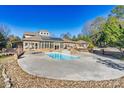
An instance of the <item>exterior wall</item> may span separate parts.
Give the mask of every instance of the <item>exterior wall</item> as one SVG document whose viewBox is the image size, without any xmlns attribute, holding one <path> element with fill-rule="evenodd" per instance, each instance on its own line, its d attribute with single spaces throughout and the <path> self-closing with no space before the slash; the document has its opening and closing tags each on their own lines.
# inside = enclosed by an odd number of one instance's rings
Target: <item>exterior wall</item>
<svg viewBox="0 0 124 93">
<path fill-rule="evenodd" d="M 23 43 L 23 47 L 24 51 L 26 50 L 30 50 L 45 49 L 61 49 L 65 48 L 69 49 L 74 48 L 87 48 L 88 44 L 87 46 L 87 43 L 76 42 L 69 40 L 64 40 L 63 38 L 63 42 L 52 39 L 55 41 L 49 40 L 50 41 L 45 40 L 47 41 L 40 41 L 45 39 L 39 39 L 35 38 L 37 39 L 33 39 L 32 40 L 33 36 L 39 37 L 40 36 L 38 35 L 43 36 L 49 37 L 50 35 L 50 33 L 46 30 L 40 30 L 39 32 L 31 34 L 30 33 L 28 34 L 24 34 L 25 36 L 24 37 L 29 39 L 24 39 Z M 33 40 L 37 40 L 38 41 L 33 41 Z M 32 39 L 29 38 L 30 36 L 31 38 Z"/>
<path fill-rule="evenodd" d="M 79 43 L 77 47 L 77 48 L 81 48 L 85 49 L 89 46 L 88 45 L 87 43 Z"/>
<path fill-rule="evenodd" d="M 27 50 L 32 50 L 39 49 L 39 42 L 31 41 L 23 41 L 23 47 L 24 51 Z"/>
<path fill-rule="evenodd" d="M 23 41 L 23 47 L 24 51 L 28 50 L 32 50 L 43 49 L 63 49 L 63 43 L 61 42 L 45 41 L 38 42 L 32 41 Z"/>
<path fill-rule="evenodd" d="M 88 44 L 80 44 L 85 48 L 89 47 L 88 46 Z"/>
<path fill-rule="evenodd" d="M 57 50 L 63 49 L 66 48 L 64 49 L 77 48 L 87 48 L 88 45 L 86 44 L 73 43 L 69 42 L 70 43 L 65 42 L 67 43 L 62 42 L 52 41 L 42 41 L 38 42 L 34 41 L 23 41 L 23 47 L 24 51 L 27 50 L 31 50 L 44 49 L 56 49 L 54 50 L 58 49 Z"/>
<path fill-rule="evenodd" d="M 50 49 L 57 49 L 55 48 L 59 49 L 63 48 L 63 43 L 62 42 L 58 42 L 48 41 L 41 41 L 40 44 L 40 48 L 43 49 L 45 48 Z"/>
<path fill-rule="evenodd" d="M 65 43 L 64 44 L 64 48 L 71 48 L 71 47 L 75 48 L 77 45 L 77 44 L 69 42 Z"/>
<path fill-rule="evenodd" d="M 62 49 L 63 47 L 63 43 L 61 42 L 54 42 L 54 48 L 57 49 Z"/>
<path fill-rule="evenodd" d="M 76 43 L 66 42 L 65 44 L 64 42 L 64 47 L 62 48 L 87 48 L 88 46 L 88 44 L 87 43 L 83 43 L 79 44 L 81 43 Z"/>
</svg>

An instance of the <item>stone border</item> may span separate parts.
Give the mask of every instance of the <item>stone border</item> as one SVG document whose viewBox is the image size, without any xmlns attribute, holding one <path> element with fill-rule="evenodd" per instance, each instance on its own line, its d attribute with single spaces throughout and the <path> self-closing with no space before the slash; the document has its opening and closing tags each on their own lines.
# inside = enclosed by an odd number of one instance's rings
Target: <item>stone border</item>
<svg viewBox="0 0 124 93">
<path fill-rule="evenodd" d="M 8 76 L 6 72 L 6 70 L 3 65 L 0 65 L 0 66 L 2 69 L 2 77 L 4 78 L 5 88 L 11 88 L 12 84 L 11 85 L 11 80 Z"/>
</svg>

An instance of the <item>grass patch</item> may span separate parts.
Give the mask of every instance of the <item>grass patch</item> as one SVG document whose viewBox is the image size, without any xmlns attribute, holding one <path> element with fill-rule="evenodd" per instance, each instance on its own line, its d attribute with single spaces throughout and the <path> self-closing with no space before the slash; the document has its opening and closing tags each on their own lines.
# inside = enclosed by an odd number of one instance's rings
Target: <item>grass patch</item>
<svg viewBox="0 0 124 93">
<path fill-rule="evenodd" d="M 0 58 L 3 58 L 8 57 L 13 55 L 0 55 Z"/>
<path fill-rule="evenodd" d="M 1 59 L 7 58 L 12 56 L 10 55 L 5 55 L 7 56 L 4 55 L 2 56 L 0 56 L 0 60 Z"/>
<path fill-rule="evenodd" d="M 14 56 L 9 56 L 11 55 L 7 56 L 1 56 L 0 59 L 0 64 L 5 63 L 12 60 Z"/>
<path fill-rule="evenodd" d="M 10 56 L 0 56 L 0 58 L 5 58 Z"/>
</svg>

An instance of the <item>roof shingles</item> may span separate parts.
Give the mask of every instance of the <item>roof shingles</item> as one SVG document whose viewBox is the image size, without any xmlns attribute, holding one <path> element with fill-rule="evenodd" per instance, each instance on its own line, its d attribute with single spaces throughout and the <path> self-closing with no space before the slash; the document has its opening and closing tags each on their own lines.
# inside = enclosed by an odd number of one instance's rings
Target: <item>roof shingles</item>
<svg viewBox="0 0 124 93">
<path fill-rule="evenodd" d="M 23 38 L 23 42 L 24 41 L 28 40 L 27 41 L 33 40 L 34 41 L 64 41 L 60 38 L 52 37 L 46 36 L 34 35 L 34 36 Z"/>
</svg>

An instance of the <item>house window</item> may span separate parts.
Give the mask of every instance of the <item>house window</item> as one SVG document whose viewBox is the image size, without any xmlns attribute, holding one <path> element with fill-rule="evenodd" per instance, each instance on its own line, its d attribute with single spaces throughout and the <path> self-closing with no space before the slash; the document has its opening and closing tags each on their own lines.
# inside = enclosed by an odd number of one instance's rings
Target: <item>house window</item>
<svg viewBox="0 0 124 93">
<path fill-rule="evenodd" d="M 34 48 L 34 43 L 31 44 L 32 48 L 33 50 Z"/>
<path fill-rule="evenodd" d="M 50 43 L 50 48 L 53 48 L 53 42 Z"/>
<path fill-rule="evenodd" d="M 63 48 L 63 43 L 60 43 L 60 48 Z"/>
<path fill-rule="evenodd" d="M 53 48 L 52 47 L 51 45 L 52 45 L 50 41 L 49 48 Z"/>
<path fill-rule="evenodd" d="M 48 44 L 50 43 L 46 42 L 46 48 L 49 48 Z"/>
<path fill-rule="evenodd" d="M 39 48 L 36 46 L 38 46 L 36 42 L 35 45 L 35 49 Z"/>
<path fill-rule="evenodd" d="M 46 42 L 44 42 L 45 44 L 45 48 L 48 48 L 46 46 Z"/>
<path fill-rule="evenodd" d="M 44 48 L 44 42 L 42 42 L 42 48 Z"/>
</svg>

